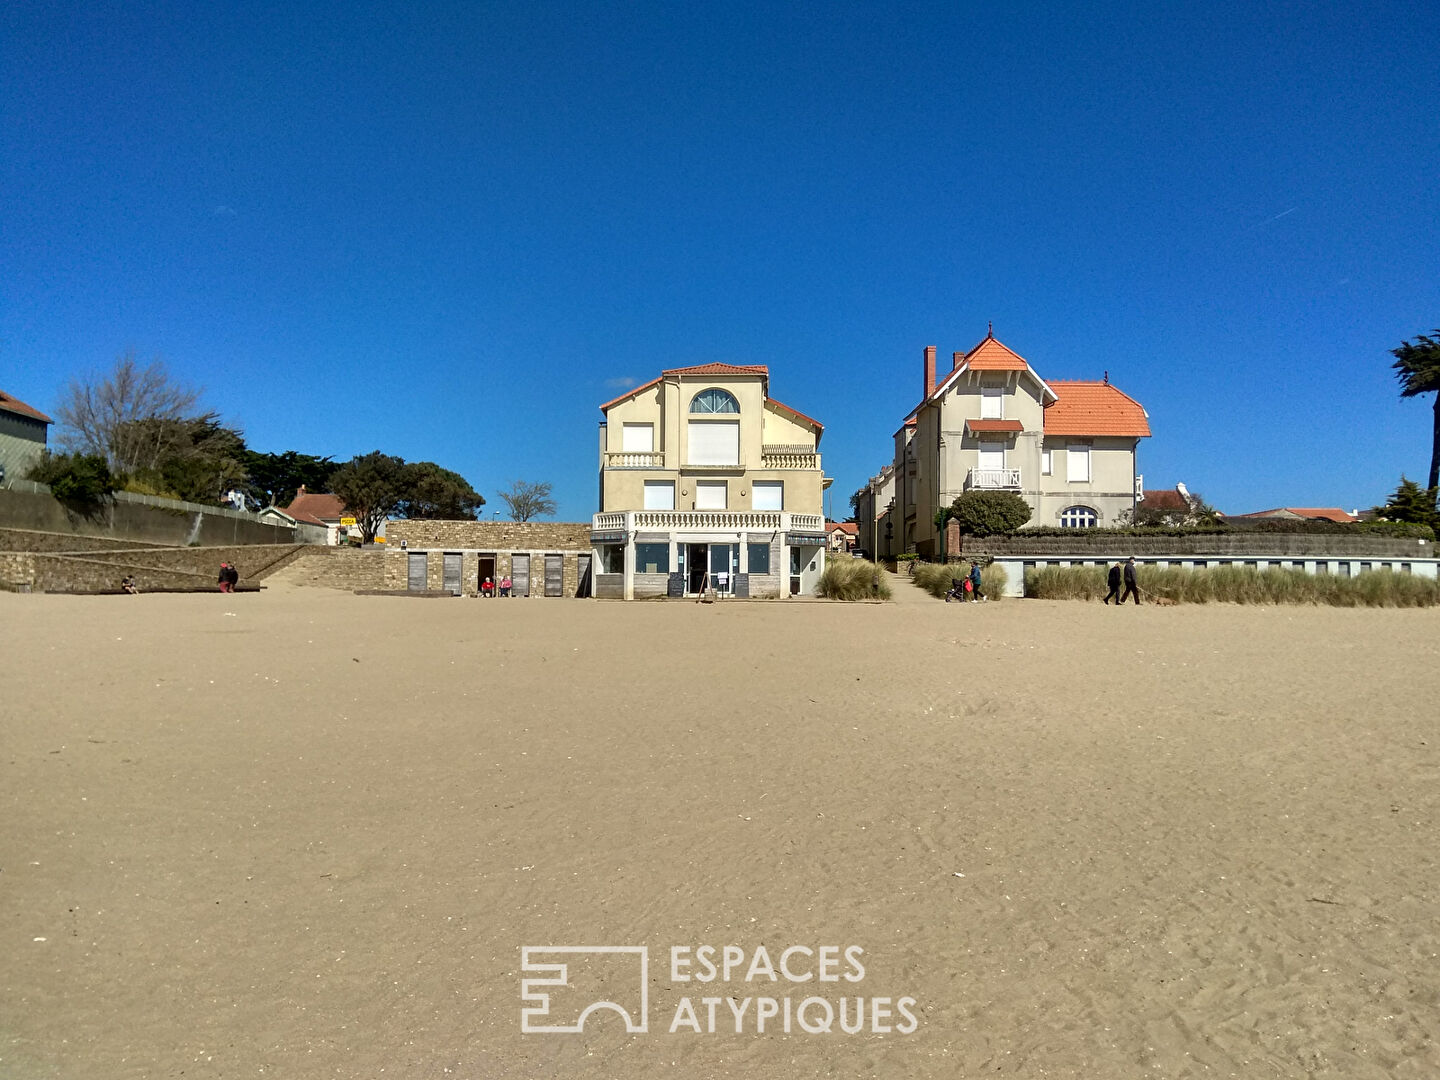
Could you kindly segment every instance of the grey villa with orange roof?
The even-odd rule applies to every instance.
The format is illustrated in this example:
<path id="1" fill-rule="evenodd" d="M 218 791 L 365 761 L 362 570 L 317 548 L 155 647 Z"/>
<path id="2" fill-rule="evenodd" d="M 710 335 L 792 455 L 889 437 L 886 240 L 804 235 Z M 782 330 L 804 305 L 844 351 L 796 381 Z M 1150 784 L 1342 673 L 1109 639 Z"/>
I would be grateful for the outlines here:
<path id="1" fill-rule="evenodd" d="M 25 474 L 47 448 L 48 428 L 53 421 L 42 412 L 0 390 L 0 479 L 23 479 Z"/>
<path id="2" fill-rule="evenodd" d="M 937 379 L 935 347 L 925 348 L 923 398 L 895 435 L 895 495 L 890 513 L 893 550 L 940 558 L 944 541 L 934 521 L 937 512 L 966 491 L 1005 490 L 1021 495 L 1033 510 L 1029 526 L 1089 527 L 1115 524 L 1134 509 L 1143 487 L 1136 468 L 1138 440 L 1151 434 L 1144 407 L 1107 380 L 1046 382 L 1027 361 L 990 334 L 967 353 L 953 353 L 952 368 Z"/>
<path id="3" fill-rule="evenodd" d="M 769 598 L 813 594 L 825 562 L 823 492 L 830 482 L 823 475 L 818 445 L 824 429 L 819 422 L 769 396 L 769 368 L 714 363 L 674 369 L 602 405 L 599 446 L 600 511 L 592 521 L 595 596 L 626 599 L 703 593 Z"/>

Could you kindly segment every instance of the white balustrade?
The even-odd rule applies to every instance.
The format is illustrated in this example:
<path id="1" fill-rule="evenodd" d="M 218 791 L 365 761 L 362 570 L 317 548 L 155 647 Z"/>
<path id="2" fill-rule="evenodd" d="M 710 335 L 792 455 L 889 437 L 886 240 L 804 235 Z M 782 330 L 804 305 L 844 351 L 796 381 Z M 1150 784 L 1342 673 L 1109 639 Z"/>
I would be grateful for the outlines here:
<path id="1" fill-rule="evenodd" d="M 969 472 L 967 486 L 972 489 L 998 490 L 1017 489 L 1021 488 L 1021 470 L 1017 468 L 988 469 L 972 468 Z"/>

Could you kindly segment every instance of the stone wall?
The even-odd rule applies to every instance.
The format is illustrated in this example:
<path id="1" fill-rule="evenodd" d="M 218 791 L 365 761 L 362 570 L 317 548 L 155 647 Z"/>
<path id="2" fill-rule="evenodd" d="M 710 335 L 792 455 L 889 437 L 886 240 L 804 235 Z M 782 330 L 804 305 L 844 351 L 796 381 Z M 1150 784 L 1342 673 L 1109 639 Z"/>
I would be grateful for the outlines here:
<path id="1" fill-rule="evenodd" d="M 113 551 L 155 548 L 156 543 L 110 537 L 0 527 L 0 551 L 15 552 L 46 552 L 51 553 Z"/>
<path id="2" fill-rule="evenodd" d="M 461 593 L 476 596 L 480 587 L 480 556 L 495 556 L 494 582 L 514 575 L 514 556 L 529 555 L 529 597 L 544 597 L 545 556 L 562 555 L 562 596 L 574 597 L 579 586 L 579 557 L 591 553 L 590 524 L 539 522 L 425 521 L 396 521 L 388 523 L 383 589 L 404 591 L 408 586 L 409 556 L 413 553 L 426 553 L 426 589 L 439 592 L 444 589 L 444 554 L 461 554 Z"/>
<path id="3" fill-rule="evenodd" d="M 294 543 L 294 530 L 260 522 L 231 512 L 182 509 L 116 499 L 103 504 L 88 516 L 74 512 L 44 490 L 30 491 L 0 488 L 0 526 L 13 529 L 128 539 L 162 546 Z"/>
<path id="4" fill-rule="evenodd" d="M 1293 557 L 1354 556 L 1434 558 L 1437 546 L 1430 542 L 1357 533 L 1278 533 L 1246 530 L 1226 533 L 1171 536 L 1124 536 L 1075 530 L 1074 535 L 1030 537 L 1020 534 L 1004 537 L 947 537 L 947 551 L 958 551 L 964 558 L 1013 556 L 1098 558 L 1136 556 L 1186 556 L 1195 555 Z M 950 539 L 957 539 L 956 546 L 949 546 Z"/>
<path id="5" fill-rule="evenodd" d="M 228 547 L 157 548 L 81 553 L 0 553 L 0 580 L 11 586 L 46 592 L 87 591 L 116 588 L 122 577 L 133 576 L 142 589 L 216 587 L 220 562 L 232 562 L 240 573 L 241 584 L 255 581 L 276 564 L 299 550 L 295 545 L 244 545 Z"/>
<path id="6" fill-rule="evenodd" d="M 286 580 L 290 583 L 302 586 L 338 589 L 349 591 L 403 589 L 405 584 L 395 586 L 388 581 L 386 570 L 387 554 L 384 550 L 307 546 L 298 550 L 293 559 L 284 564 L 287 569 Z"/>

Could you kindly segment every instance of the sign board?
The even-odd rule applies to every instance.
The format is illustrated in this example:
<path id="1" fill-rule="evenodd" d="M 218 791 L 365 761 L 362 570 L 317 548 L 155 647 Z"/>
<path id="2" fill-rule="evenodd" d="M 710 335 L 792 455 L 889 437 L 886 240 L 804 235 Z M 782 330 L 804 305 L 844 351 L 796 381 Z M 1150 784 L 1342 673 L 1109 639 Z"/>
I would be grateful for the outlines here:
<path id="1" fill-rule="evenodd" d="M 357 525 L 357 519 L 353 517 L 342 517 L 339 523 L 343 526 L 349 527 Z"/>

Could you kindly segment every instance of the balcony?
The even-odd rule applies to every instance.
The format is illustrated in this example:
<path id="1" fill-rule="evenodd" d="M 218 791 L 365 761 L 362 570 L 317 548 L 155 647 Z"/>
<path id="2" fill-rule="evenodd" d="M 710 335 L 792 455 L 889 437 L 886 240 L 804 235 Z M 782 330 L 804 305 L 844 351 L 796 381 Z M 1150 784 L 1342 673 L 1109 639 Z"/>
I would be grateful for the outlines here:
<path id="1" fill-rule="evenodd" d="M 802 445 L 771 444 L 762 446 L 761 467 L 765 469 L 820 469 L 820 455 L 812 448 Z"/>
<path id="2" fill-rule="evenodd" d="M 638 530 L 675 531 L 778 531 L 822 534 L 825 522 L 821 515 L 791 513 L 780 511 L 679 510 L 638 510 L 595 514 L 592 520 L 592 532 L 599 534 L 632 533 Z"/>
<path id="3" fill-rule="evenodd" d="M 651 469 L 664 467 L 664 452 L 652 452 L 622 451 L 620 452 L 606 452 L 605 457 L 605 467 L 609 469 Z"/>
<path id="4" fill-rule="evenodd" d="M 1017 468 L 985 469 L 971 468 L 965 483 L 966 490 L 1019 490 L 1021 486 L 1021 470 Z"/>

